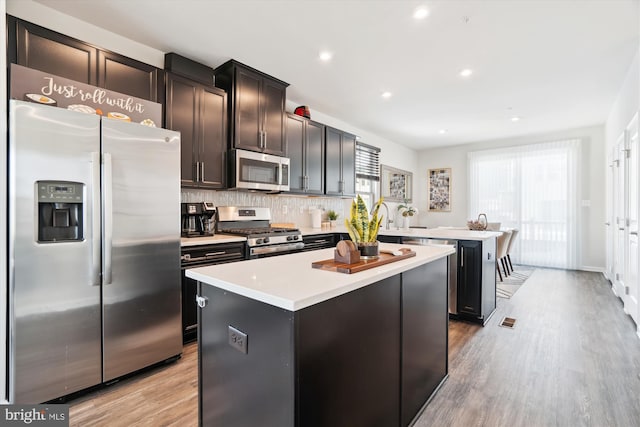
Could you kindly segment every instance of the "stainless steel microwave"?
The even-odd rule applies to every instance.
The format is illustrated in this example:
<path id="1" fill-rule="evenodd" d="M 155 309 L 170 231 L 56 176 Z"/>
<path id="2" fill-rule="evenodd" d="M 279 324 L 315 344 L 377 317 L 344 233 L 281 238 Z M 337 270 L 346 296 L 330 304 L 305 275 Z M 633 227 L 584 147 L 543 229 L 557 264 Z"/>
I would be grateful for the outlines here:
<path id="1" fill-rule="evenodd" d="M 229 151 L 228 159 L 229 175 L 229 188 L 242 189 L 274 191 L 289 191 L 289 158 L 255 152 L 237 149 Z"/>

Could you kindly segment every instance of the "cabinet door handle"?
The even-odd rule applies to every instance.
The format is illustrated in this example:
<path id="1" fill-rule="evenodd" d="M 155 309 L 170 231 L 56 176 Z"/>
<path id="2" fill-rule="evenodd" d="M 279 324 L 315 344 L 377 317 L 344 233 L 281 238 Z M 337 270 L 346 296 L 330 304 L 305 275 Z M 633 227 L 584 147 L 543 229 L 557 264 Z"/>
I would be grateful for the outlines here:
<path id="1" fill-rule="evenodd" d="M 227 253 L 224 251 L 219 251 L 217 252 L 207 253 L 206 252 L 205 257 L 214 257 L 219 255 L 223 255 Z"/>
<path id="2" fill-rule="evenodd" d="M 200 175 L 200 162 L 196 162 L 195 166 L 196 168 L 195 176 L 194 181 L 199 181 Z"/>
<path id="3" fill-rule="evenodd" d="M 201 308 L 205 308 L 208 303 L 208 299 L 209 298 L 198 295 L 196 295 L 196 301 L 197 305 Z"/>
<path id="4" fill-rule="evenodd" d="M 267 145 L 267 138 L 268 136 L 266 131 L 263 132 L 264 136 L 263 143 L 263 147 L 261 148 L 266 149 Z"/>
<path id="5" fill-rule="evenodd" d="M 636 231 L 632 231 L 628 233 L 631 235 L 633 235 L 637 236 L 638 234 L 638 232 Z"/>
<path id="6" fill-rule="evenodd" d="M 464 266 L 464 247 L 461 247 L 460 250 L 461 251 L 460 258 L 460 267 L 463 268 Z"/>
<path id="7" fill-rule="evenodd" d="M 205 182 L 205 164 L 204 162 L 200 162 L 201 164 L 200 170 L 201 172 L 201 177 L 200 181 L 203 182 Z"/>
<path id="8" fill-rule="evenodd" d="M 307 191 L 308 191 L 309 187 L 308 181 L 309 183 L 309 177 L 305 175 L 304 178 L 304 190 Z"/>

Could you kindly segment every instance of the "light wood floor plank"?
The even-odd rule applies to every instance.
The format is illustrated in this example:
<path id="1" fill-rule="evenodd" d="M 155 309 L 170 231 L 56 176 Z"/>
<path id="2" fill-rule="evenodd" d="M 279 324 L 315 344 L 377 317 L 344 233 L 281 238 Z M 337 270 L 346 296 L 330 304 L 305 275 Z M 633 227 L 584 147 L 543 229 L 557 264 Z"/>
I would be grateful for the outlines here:
<path id="1" fill-rule="evenodd" d="M 467 322 L 450 322 L 449 341 L 450 351 L 449 378 L 415 424 L 419 427 L 435 426 L 538 427 L 558 426 L 623 427 L 640 426 L 640 341 L 635 334 L 635 324 L 623 313 L 620 301 L 614 296 L 601 274 L 547 269 L 538 269 L 511 299 L 499 299 L 497 311 L 484 328 Z M 134 377 L 71 401 L 70 416 L 72 426 L 170 426 L 188 427 L 197 425 L 197 347 L 194 343 L 185 346 L 183 357 L 177 362 Z M 504 316 L 517 318 L 515 329 L 509 329 L 497 326 Z"/>

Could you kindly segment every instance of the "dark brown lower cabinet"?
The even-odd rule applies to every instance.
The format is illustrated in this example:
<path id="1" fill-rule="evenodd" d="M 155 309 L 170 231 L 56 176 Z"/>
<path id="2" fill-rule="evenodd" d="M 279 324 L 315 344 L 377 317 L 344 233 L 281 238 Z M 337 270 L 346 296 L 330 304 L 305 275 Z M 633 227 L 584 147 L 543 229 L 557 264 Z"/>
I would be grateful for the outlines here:
<path id="1" fill-rule="evenodd" d="M 484 325 L 496 309 L 496 298 L 495 239 L 487 239 L 482 241 L 458 240 L 458 273 L 457 304 L 458 318 L 473 321 Z"/>
<path id="2" fill-rule="evenodd" d="M 295 312 L 289 311 L 204 284 L 199 284 L 199 295 L 208 299 L 207 305 L 199 310 L 199 407 L 200 425 L 283 427 L 351 427 L 355 426 L 382 427 L 409 425 L 447 375 L 447 260 L 443 258 L 351 292 Z M 231 328 L 246 335 L 246 353 L 230 343 Z"/>

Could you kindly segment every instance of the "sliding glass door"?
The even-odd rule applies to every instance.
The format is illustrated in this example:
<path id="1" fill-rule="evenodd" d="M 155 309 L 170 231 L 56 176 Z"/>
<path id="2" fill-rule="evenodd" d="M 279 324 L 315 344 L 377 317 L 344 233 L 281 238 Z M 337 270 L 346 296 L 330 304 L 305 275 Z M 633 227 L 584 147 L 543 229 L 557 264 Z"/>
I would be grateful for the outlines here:
<path id="1" fill-rule="evenodd" d="M 486 213 L 489 222 L 501 222 L 501 228 L 516 228 L 520 231 L 510 258 L 521 264 L 563 268 L 577 268 L 579 259 L 577 227 L 579 222 L 579 164 L 580 140 L 570 140 L 469 153 L 469 218 L 474 218 L 480 213 Z"/>

